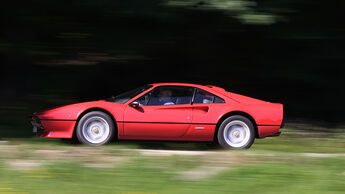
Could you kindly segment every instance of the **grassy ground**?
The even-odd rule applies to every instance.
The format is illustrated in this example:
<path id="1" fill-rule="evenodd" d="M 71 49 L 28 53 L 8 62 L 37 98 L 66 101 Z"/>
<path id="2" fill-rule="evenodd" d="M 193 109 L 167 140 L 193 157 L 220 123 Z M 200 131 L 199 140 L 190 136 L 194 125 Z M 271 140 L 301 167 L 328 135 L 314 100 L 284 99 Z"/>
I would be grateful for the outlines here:
<path id="1" fill-rule="evenodd" d="M 0 193 L 139 193 L 235 193 L 239 192 L 246 193 L 345 193 L 345 147 L 344 132 L 332 133 L 326 130 L 318 130 L 311 132 L 307 130 L 301 130 L 295 125 L 291 125 L 283 130 L 282 136 L 273 138 L 258 139 L 250 150 L 228 151 L 216 149 L 210 149 L 201 143 L 152 143 L 122 142 L 100 147 L 91 147 L 64 143 L 58 140 L 33 138 L 29 139 L 8 139 L 0 144 Z"/>

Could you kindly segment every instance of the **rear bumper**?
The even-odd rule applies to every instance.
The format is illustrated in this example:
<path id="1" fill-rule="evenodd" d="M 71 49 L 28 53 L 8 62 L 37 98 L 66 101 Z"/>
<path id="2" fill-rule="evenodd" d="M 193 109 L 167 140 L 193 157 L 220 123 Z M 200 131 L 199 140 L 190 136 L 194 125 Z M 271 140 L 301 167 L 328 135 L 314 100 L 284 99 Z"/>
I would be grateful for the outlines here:
<path id="1" fill-rule="evenodd" d="M 282 122 L 280 128 L 283 128 L 285 125 L 285 119 L 283 117 Z"/>
<path id="2" fill-rule="evenodd" d="M 276 133 L 271 135 L 265 137 L 273 137 L 280 136 L 281 132 L 280 131 Z"/>
<path id="3" fill-rule="evenodd" d="M 279 131 L 281 127 L 280 125 L 273 125 L 269 126 L 265 125 L 266 126 L 260 125 L 262 126 L 258 126 L 258 128 L 259 138 L 270 137 L 279 136 L 281 132 Z"/>

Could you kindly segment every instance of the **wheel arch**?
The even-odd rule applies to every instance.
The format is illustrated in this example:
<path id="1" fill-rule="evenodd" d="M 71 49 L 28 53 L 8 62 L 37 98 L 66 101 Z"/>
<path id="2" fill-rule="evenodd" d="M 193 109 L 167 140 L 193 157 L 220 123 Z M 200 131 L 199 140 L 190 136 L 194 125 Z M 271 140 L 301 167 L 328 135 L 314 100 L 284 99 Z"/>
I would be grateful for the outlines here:
<path id="1" fill-rule="evenodd" d="M 111 118 L 114 125 L 115 133 L 116 133 L 115 137 L 117 140 L 118 136 L 118 130 L 117 123 L 114 117 L 110 112 L 105 109 L 97 107 L 92 107 L 94 108 L 90 108 L 85 110 L 78 116 L 77 121 L 74 128 L 73 134 L 73 138 L 76 138 L 76 129 L 81 118 L 86 114 L 93 111 L 98 111 L 102 112 L 106 114 Z"/>
<path id="2" fill-rule="evenodd" d="M 249 119 L 252 123 L 254 127 L 255 133 L 255 138 L 259 138 L 258 128 L 256 123 L 253 117 L 247 113 L 242 111 L 232 111 L 225 114 L 219 119 L 217 123 L 215 132 L 214 133 L 214 141 L 217 141 L 217 134 L 220 126 L 223 121 L 227 118 L 231 116 L 238 115 L 243 116 Z"/>

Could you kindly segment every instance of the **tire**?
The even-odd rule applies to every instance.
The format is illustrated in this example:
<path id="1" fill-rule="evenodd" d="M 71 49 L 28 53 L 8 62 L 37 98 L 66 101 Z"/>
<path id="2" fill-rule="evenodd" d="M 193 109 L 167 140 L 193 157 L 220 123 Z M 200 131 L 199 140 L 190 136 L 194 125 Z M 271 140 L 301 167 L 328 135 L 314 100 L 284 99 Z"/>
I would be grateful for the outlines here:
<path id="1" fill-rule="evenodd" d="M 243 116 L 238 115 L 234 115 L 229 117 L 222 122 L 219 128 L 217 136 L 218 142 L 221 147 L 228 149 L 246 149 L 250 147 L 254 142 L 255 136 L 255 132 L 253 124 L 249 119 Z"/>
<path id="2" fill-rule="evenodd" d="M 86 114 L 79 120 L 76 131 L 77 138 L 81 143 L 96 146 L 103 145 L 109 143 L 113 138 L 115 130 L 113 121 L 112 120 L 110 116 L 103 112 L 99 111 L 93 111 Z"/>

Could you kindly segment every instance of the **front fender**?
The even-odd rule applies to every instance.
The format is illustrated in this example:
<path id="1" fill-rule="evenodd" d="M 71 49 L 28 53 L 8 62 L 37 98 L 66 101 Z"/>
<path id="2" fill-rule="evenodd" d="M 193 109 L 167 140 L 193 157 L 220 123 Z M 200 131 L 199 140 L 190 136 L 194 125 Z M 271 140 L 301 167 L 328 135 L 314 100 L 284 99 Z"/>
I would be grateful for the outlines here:
<path id="1" fill-rule="evenodd" d="M 75 104 L 67 105 L 37 113 L 33 115 L 36 116 L 40 119 L 47 120 L 77 120 L 82 113 L 87 110 L 93 108 L 97 108 L 106 110 L 111 113 L 115 120 L 122 120 L 123 108 L 123 104 L 114 103 L 106 101 L 93 101 L 89 102 L 77 103 Z"/>

